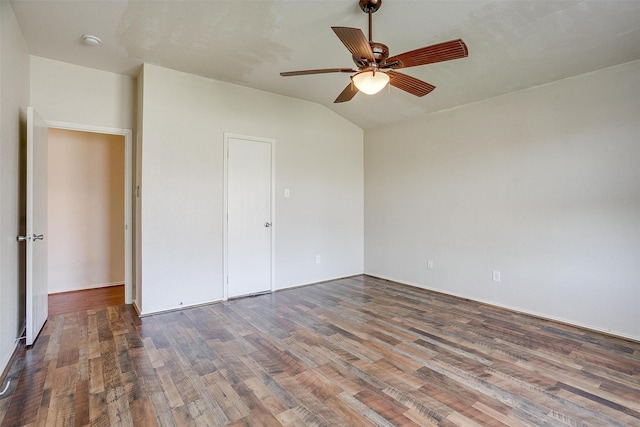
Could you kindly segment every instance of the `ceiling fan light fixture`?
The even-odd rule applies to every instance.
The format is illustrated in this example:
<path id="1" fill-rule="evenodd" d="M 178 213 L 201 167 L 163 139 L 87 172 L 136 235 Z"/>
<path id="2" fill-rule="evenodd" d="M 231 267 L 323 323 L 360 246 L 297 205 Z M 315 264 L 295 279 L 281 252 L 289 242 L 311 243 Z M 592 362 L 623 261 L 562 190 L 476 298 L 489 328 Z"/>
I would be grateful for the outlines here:
<path id="1" fill-rule="evenodd" d="M 388 83 L 390 79 L 386 73 L 372 70 L 367 70 L 358 73 L 352 76 L 352 81 L 358 90 L 368 95 L 372 95 L 381 91 Z"/>

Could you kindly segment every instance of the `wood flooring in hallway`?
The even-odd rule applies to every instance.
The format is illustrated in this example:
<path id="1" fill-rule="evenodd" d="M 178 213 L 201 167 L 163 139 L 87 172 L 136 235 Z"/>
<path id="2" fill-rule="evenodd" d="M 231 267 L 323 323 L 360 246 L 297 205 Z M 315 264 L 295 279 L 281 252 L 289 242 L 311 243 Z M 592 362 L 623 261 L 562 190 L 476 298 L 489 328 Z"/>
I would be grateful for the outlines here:
<path id="1" fill-rule="evenodd" d="M 48 297 L 48 310 L 49 316 L 93 309 L 105 308 L 105 307 L 124 304 L 125 300 L 125 294 L 124 285 L 116 285 L 107 287 L 51 294 Z"/>
<path id="2" fill-rule="evenodd" d="M 640 343 L 633 342 L 367 276 L 359 276 L 263 295 L 140 318 L 131 307 L 121 304 L 51 316 L 32 349 L 21 348 L 9 371 L 10 387 L 0 399 L 0 426 L 225 426 L 501 426 L 640 426 Z"/>

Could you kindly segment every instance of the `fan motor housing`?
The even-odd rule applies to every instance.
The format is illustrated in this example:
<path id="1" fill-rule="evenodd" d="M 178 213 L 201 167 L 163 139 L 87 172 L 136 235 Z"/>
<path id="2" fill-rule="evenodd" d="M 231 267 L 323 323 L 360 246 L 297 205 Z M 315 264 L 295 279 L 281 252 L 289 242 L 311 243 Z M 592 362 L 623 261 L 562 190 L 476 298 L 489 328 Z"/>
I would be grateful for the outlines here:
<path id="1" fill-rule="evenodd" d="M 376 42 L 369 42 L 369 43 L 371 47 L 375 58 L 378 63 L 387 59 L 389 55 L 389 51 L 388 47 L 384 44 Z"/>
<path id="2" fill-rule="evenodd" d="M 376 42 L 369 42 L 375 59 L 375 64 L 384 64 L 389 55 L 389 51 L 388 47 L 384 44 Z M 353 61 L 360 69 L 365 68 L 369 68 L 372 64 L 368 59 L 355 56 L 353 56 Z"/>

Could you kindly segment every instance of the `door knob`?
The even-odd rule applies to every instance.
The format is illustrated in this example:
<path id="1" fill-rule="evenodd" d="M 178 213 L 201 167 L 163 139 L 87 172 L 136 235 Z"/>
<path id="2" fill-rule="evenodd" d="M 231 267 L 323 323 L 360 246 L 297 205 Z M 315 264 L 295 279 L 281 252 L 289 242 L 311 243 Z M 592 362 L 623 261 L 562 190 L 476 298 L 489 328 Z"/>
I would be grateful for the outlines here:
<path id="1" fill-rule="evenodd" d="M 32 240 L 34 241 L 38 240 L 42 240 L 44 239 L 44 235 L 42 234 L 39 235 L 35 234 L 32 236 Z"/>
<path id="2" fill-rule="evenodd" d="M 272 224 L 269 222 L 265 222 L 264 225 L 264 227 L 271 227 Z"/>
<path id="3" fill-rule="evenodd" d="M 20 242 L 27 241 L 29 240 L 29 236 L 17 236 L 17 240 Z"/>

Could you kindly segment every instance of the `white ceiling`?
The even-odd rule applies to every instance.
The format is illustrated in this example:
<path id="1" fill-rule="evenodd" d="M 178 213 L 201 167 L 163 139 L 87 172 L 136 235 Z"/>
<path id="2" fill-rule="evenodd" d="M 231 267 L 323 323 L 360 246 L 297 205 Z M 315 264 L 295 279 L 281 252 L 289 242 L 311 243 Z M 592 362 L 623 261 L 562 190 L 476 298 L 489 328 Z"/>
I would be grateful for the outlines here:
<path id="1" fill-rule="evenodd" d="M 346 73 L 280 77 L 278 72 L 314 68 L 353 67 L 351 55 L 329 27 L 334 26 L 358 27 L 367 35 L 367 16 L 359 9 L 357 0 L 213 0 L 207 1 L 121 0 L 10 0 L 32 55 L 118 73 L 136 75 L 140 65 L 144 62 L 322 104 L 364 129 L 418 117 L 422 115 L 634 60 L 640 59 L 640 0 L 575 1 L 563 0 L 513 1 L 387 0 L 373 16 L 373 39 L 388 45 L 391 55 L 461 37 L 469 48 L 469 58 L 406 69 L 406 73 L 435 85 L 438 89 L 421 99 L 394 88 L 372 96 L 358 94 L 350 103 L 334 104 L 334 100 L 350 80 Z M 80 42 L 82 34 L 94 34 L 103 40 L 99 47 L 87 47 Z"/>

